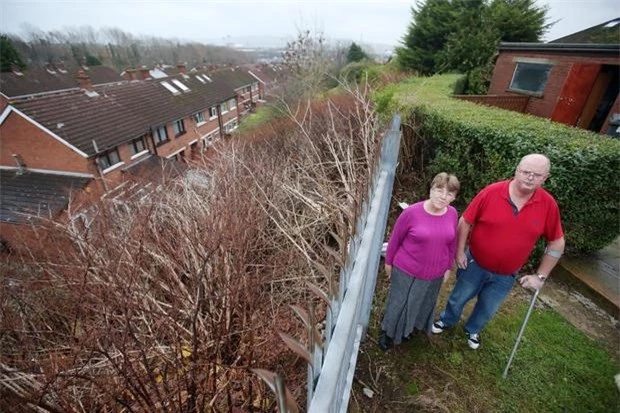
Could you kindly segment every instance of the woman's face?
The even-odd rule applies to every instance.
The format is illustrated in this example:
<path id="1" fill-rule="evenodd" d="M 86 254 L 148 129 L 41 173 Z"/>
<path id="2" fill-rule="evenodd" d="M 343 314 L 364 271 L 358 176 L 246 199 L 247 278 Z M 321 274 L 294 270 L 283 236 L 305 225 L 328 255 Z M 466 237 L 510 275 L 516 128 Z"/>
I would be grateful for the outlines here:
<path id="1" fill-rule="evenodd" d="M 430 200 L 434 207 L 438 209 L 442 209 L 448 206 L 456 197 L 456 193 L 454 192 L 448 191 L 448 189 L 444 187 L 432 187 L 430 191 Z"/>

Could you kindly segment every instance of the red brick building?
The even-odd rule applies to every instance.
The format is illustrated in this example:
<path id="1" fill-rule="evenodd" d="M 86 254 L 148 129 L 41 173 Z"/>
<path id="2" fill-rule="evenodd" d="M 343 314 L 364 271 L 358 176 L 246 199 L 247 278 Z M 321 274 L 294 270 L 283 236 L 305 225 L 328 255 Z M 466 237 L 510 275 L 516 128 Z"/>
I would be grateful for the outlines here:
<path id="1" fill-rule="evenodd" d="M 3 83 L 0 98 L 0 168 L 2 175 L 0 186 L 0 238 L 7 238 L 6 225 L 28 224 L 27 215 L 52 218 L 60 213 L 69 200 L 74 198 L 70 192 L 86 190 L 94 194 L 112 193 L 127 180 L 135 178 L 135 172 L 160 163 L 195 161 L 217 139 L 235 130 L 242 115 L 252 109 L 258 100 L 258 80 L 243 70 L 226 70 L 211 74 L 195 71 L 186 73 L 183 66 L 179 74 L 162 78 L 147 77 L 144 69 L 139 71 L 141 77 L 134 80 L 120 80 L 94 85 L 87 71 L 80 71 L 74 85 L 65 80 L 70 87 L 59 90 L 33 90 L 30 82 L 19 83 L 29 77 L 15 73 L 12 83 Z M 55 191 L 40 191 L 40 186 L 54 185 Z M 16 185 L 4 185 L 10 181 Z"/>
<path id="2" fill-rule="evenodd" d="M 620 115 L 619 84 L 620 44 L 585 44 L 551 43 L 542 44 L 526 43 L 502 43 L 499 48 L 499 56 L 496 63 L 488 94 L 492 96 L 524 96 L 523 112 L 546 118 L 569 125 L 602 133 L 607 133 L 612 117 Z"/>

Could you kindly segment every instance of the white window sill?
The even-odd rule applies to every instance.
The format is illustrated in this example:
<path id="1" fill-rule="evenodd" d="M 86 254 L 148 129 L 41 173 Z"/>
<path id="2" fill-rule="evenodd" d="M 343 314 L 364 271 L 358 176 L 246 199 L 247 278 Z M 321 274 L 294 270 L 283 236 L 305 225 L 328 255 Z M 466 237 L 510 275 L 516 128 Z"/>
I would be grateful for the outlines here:
<path id="1" fill-rule="evenodd" d="M 203 125 L 207 123 L 206 121 L 202 121 L 200 122 L 199 122 L 195 125 L 198 127 Z"/>
<path id="2" fill-rule="evenodd" d="M 148 149 L 132 155 L 130 159 L 133 160 L 142 156 L 150 152 L 149 151 Z"/>
<path id="3" fill-rule="evenodd" d="M 102 171 L 103 174 L 106 174 L 121 167 L 122 166 L 126 164 L 122 161 L 118 163 L 107 168 L 103 170 Z"/>

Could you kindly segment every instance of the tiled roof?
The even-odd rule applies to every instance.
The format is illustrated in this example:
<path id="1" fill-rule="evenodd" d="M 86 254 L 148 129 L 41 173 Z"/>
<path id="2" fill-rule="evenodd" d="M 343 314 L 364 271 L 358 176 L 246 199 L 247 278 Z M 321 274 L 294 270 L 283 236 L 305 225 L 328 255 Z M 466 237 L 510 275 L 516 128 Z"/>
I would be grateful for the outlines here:
<path id="1" fill-rule="evenodd" d="M 90 77 L 93 84 L 103 84 L 122 81 L 121 77 L 114 69 L 103 66 L 94 66 L 90 67 L 85 67 L 61 69 L 57 67 L 50 68 L 34 68 L 23 71 L 21 75 L 14 72 L 8 72 L 0 74 L 0 92 L 9 98 L 28 95 L 78 88 L 79 86 L 77 79 L 78 70 L 82 70 Z"/>
<path id="2" fill-rule="evenodd" d="M 62 138 L 88 155 L 92 156 L 144 135 L 152 128 L 183 118 L 234 97 L 235 93 L 226 82 L 201 83 L 193 76 L 180 75 L 170 78 L 128 82 L 98 86 L 93 88 L 97 95 L 88 94 L 81 90 L 77 90 L 31 98 L 15 100 L 12 105 Z M 174 95 L 160 83 L 165 81 L 174 86 L 172 79 L 179 80 L 191 90 L 187 92 L 180 92 Z M 94 148 L 93 140 L 96 144 L 98 152 Z"/>
<path id="3" fill-rule="evenodd" d="M 0 169 L 0 221 L 15 224 L 26 224 L 32 222 L 32 217 L 53 218 L 67 207 L 70 197 L 71 191 L 81 190 L 91 178 L 26 171 L 22 174 L 17 174 L 17 169 Z"/>
<path id="4" fill-rule="evenodd" d="M 231 88 L 236 89 L 244 87 L 252 84 L 257 82 L 256 78 L 255 78 L 248 73 L 247 70 L 239 69 L 224 69 L 215 72 L 211 72 L 209 75 L 213 80 L 215 82 L 223 82 L 229 85 Z"/>
<path id="5" fill-rule="evenodd" d="M 587 44 L 620 44 L 620 17 L 619 17 L 603 23 L 569 35 L 560 38 L 552 41 L 549 43 L 556 43 Z"/>

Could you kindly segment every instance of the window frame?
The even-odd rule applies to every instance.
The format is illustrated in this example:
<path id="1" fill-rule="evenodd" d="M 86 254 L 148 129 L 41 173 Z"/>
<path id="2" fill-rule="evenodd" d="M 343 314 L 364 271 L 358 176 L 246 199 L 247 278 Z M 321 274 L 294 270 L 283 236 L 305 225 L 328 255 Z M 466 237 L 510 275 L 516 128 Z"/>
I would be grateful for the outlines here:
<path id="1" fill-rule="evenodd" d="M 213 106 L 208 109 L 209 113 L 209 120 L 211 120 L 217 118 L 217 107 L 215 106 Z M 213 115 L 211 115 L 211 112 L 213 112 Z"/>
<path id="2" fill-rule="evenodd" d="M 131 158 L 132 160 L 145 154 L 149 152 L 147 145 L 143 136 L 142 138 L 135 139 L 131 141 L 128 145 L 130 150 Z M 139 150 L 136 146 L 137 141 L 141 143 L 142 148 L 140 149 Z"/>
<path id="3" fill-rule="evenodd" d="M 540 97 L 544 96 L 544 92 L 549 81 L 550 75 L 554 65 L 553 61 L 546 59 L 538 59 L 520 58 L 515 60 L 515 65 L 510 82 L 508 86 L 508 91 L 512 92 L 536 97 Z M 538 83 L 536 88 L 525 88 L 528 83 L 533 84 L 534 82 Z M 543 73 L 535 74 L 534 70 L 543 70 Z M 532 81 L 532 75 L 536 75 L 538 79 L 534 78 Z M 531 79 L 525 79 L 529 75 Z"/>
<path id="4" fill-rule="evenodd" d="M 155 127 L 154 136 L 156 146 L 158 146 L 164 144 L 169 141 L 169 137 L 167 131 L 167 126 L 163 125 L 156 128 Z M 160 134 L 160 130 L 163 130 L 165 139 L 162 140 Z"/>
<path id="5" fill-rule="evenodd" d="M 181 136 L 187 132 L 184 125 L 184 120 L 182 119 L 178 119 L 173 122 L 173 129 L 175 136 L 175 138 Z M 180 125 L 180 127 L 177 126 Z"/>
<path id="6" fill-rule="evenodd" d="M 104 174 L 118 167 L 124 164 L 120 156 L 120 154 L 117 148 L 113 148 L 97 156 L 99 166 Z M 110 157 L 111 154 L 115 154 L 118 160 L 113 163 Z"/>
<path id="7" fill-rule="evenodd" d="M 195 120 L 197 125 L 202 125 L 202 124 L 206 123 L 206 119 L 204 115 L 204 112 L 201 111 L 194 114 L 194 120 Z"/>

